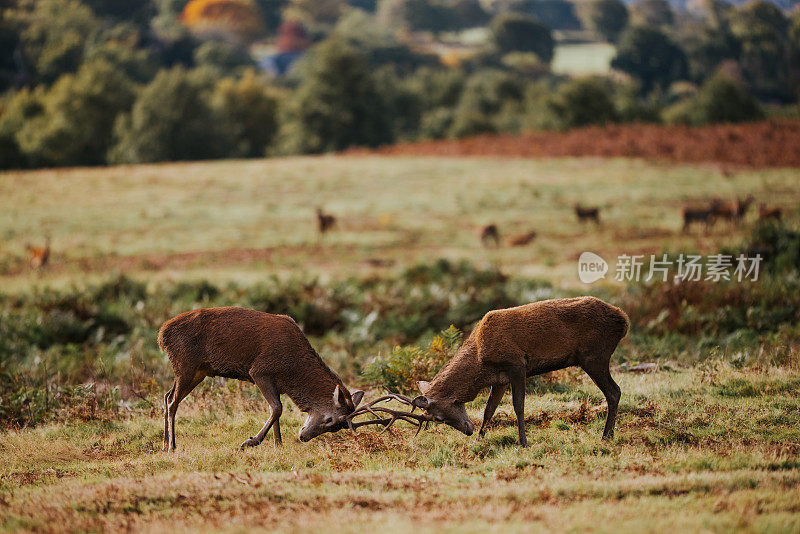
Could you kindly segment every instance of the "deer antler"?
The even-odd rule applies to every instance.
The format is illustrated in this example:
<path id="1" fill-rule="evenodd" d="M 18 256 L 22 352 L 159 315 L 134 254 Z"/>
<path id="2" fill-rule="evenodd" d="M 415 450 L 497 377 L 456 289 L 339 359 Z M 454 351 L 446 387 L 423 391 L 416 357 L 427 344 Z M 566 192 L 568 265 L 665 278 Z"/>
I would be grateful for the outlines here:
<path id="1" fill-rule="evenodd" d="M 424 423 L 426 427 L 427 424 L 434 419 L 425 414 L 419 414 L 413 413 L 414 407 L 411 398 L 398 394 L 390 393 L 376 399 L 352 412 L 347 419 L 348 426 L 354 433 L 356 428 L 371 424 L 379 424 L 384 426 L 381 433 L 387 431 L 398 419 L 408 422 L 417 426 L 416 437 L 422 429 Z M 388 400 L 394 400 L 413 407 L 411 412 L 393 409 L 377 405 Z M 363 421 L 354 422 L 353 419 L 364 414 L 371 414 L 376 418 Z M 381 417 L 381 414 L 388 414 L 389 418 Z"/>

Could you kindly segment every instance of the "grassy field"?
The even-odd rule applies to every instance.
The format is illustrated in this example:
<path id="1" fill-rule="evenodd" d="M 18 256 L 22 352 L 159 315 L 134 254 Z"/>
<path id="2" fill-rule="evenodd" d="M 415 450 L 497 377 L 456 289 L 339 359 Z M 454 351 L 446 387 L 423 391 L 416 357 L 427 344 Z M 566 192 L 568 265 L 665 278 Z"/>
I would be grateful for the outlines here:
<path id="1" fill-rule="evenodd" d="M 325 156 L 304 158 L 2 173 L 0 181 L 0 531 L 263 531 L 512 532 L 551 531 L 650 532 L 799 532 L 800 526 L 800 283 L 796 268 L 773 271 L 754 284 L 580 284 L 576 271 L 577 255 L 589 249 L 613 261 L 617 255 L 693 251 L 708 253 L 741 246 L 751 235 L 756 218 L 752 210 L 740 227 L 725 223 L 681 233 L 681 206 L 752 194 L 757 201 L 784 208 L 786 248 L 795 247 L 800 188 L 798 169 L 735 169 L 623 159 L 530 159 Z M 366 369 L 376 356 L 406 357 L 451 323 L 466 331 L 488 309 L 539 299 L 592 292 L 625 308 L 633 328 L 613 358 L 622 396 L 614 441 L 601 441 L 606 401 L 584 373 L 569 369 L 530 381 L 526 403 L 529 449 L 518 448 L 511 400 L 504 400 L 486 437 L 466 437 L 447 427 L 433 427 L 417 436 L 401 423 L 383 436 L 371 429 L 327 435 L 303 444 L 296 437 L 304 416 L 285 398 L 282 449 L 274 448 L 271 434 L 260 447 L 240 452 L 236 447 L 263 424 L 268 405 L 252 385 L 209 378 L 181 405 L 177 420 L 178 453 L 162 453 L 161 399 L 172 374 L 155 344 L 156 328 L 168 317 L 194 307 L 235 304 L 294 315 L 324 359 L 352 385 L 371 386 Z M 53 255 L 46 270 L 29 268 L 24 244 L 39 244 L 52 237 Z M 601 207 L 601 226 L 578 224 L 571 209 L 576 202 Z M 321 238 L 316 231 L 314 210 L 318 205 L 338 217 L 337 229 Z M 482 248 L 477 231 L 490 222 L 498 225 L 504 241 L 498 248 Z M 529 247 L 508 247 L 506 238 L 533 229 L 540 235 Z M 629 363 L 658 362 L 655 373 L 627 373 Z M 474 421 L 480 421 L 485 395 L 467 406 Z"/>
<path id="2" fill-rule="evenodd" d="M 740 229 L 721 223 L 708 234 L 696 229 L 688 236 L 680 233 L 683 204 L 716 196 L 729 200 L 752 192 L 757 201 L 795 211 L 800 201 L 797 169 L 741 170 L 726 177 L 714 166 L 671 165 L 624 159 L 457 159 L 353 157 L 320 157 L 273 160 L 172 164 L 149 166 L 0 173 L 0 283 L 8 290 L 37 283 L 64 284 L 116 272 L 140 273 L 150 278 L 196 278 L 256 280 L 268 273 L 338 276 L 374 271 L 376 264 L 400 267 L 437 258 L 466 259 L 483 266 L 498 266 L 508 273 L 541 277 L 570 285 L 576 284 L 575 261 L 582 251 L 591 250 L 611 259 L 617 255 L 685 249 L 709 251 L 741 241 L 754 215 Z M 498 225 L 503 237 L 535 230 L 540 235 L 530 247 L 487 249 L 480 246 L 477 229 L 492 222 Z M 52 267 L 44 273 L 32 273 L 27 266 L 25 243 L 41 244 L 47 234 L 53 237 Z M 576 221 L 571 207 L 576 203 L 601 206 L 602 227 L 583 226 Z M 314 210 L 318 205 L 339 217 L 337 230 L 322 238 L 317 234 Z"/>
<path id="3" fill-rule="evenodd" d="M 367 528 L 391 532 L 581 531 L 622 532 L 798 532 L 800 520 L 800 373 L 772 368 L 741 372 L 720 363 L 693 369 L 674 369 L 643 375 L 617 373 L 623 394 L 614 443 L 600 440 L 604 415 L 602 397 L 587 378 L 576 373 L 563 377 L 558 389 L 527 396 L 530 448 L 519 450 L 511 405 L 501 404 L 495 424 L 485 437 L 466 437 L 449 428 L 434 428 L 413 438 L 411 429 L 398 427 L 389 435 L 362 428 L 357 435 L 327 435 L 303 445 L 295 437 L 302 421 L 295 407 L 286 409 L 282 421 L 286 445 L 278 451 L 269 438 L 258 448 L 240 452 L 235 447 L 261 425 L 268 406 L 253 390 L 235 385 L 199 390 L 183 405 L 177 421 L 178 453 L 160 453 L 162 420 L 158 414 L 131 413 L 127 419 L 44 426 L 31 430 L 6 432 L 0 442 L 0 528 L 45 531 L 149 530 L 154 532 L 179 530 L 228 531 L 270 530 L 363 532 Z M 469 406 L 474 419 L 481 415 L 480 398 Z"/>

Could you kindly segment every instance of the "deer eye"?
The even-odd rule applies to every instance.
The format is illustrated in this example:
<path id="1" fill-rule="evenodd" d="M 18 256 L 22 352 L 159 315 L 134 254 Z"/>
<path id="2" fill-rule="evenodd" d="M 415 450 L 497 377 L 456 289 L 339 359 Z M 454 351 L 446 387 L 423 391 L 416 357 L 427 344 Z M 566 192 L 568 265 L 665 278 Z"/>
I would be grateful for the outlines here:
<path id="1" fill-rule="evenodd" d="M 329 425 L 333 423 L 333 418 L 329 416 L 325 419 L 324 423 L 327 425 Z"/>

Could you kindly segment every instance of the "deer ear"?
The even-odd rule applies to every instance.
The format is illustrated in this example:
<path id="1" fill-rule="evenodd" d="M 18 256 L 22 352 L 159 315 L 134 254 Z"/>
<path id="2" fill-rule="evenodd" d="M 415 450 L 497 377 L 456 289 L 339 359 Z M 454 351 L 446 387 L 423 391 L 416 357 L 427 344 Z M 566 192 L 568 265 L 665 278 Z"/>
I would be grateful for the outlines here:
<path id="1" fill-rule="evenodd" d="M 426 381 L 418 381 L 417 384 L 420 391 L 423 395 L 426 394 L 426 393 L 430 386 L 430 383 Z"/>
<path id="2" fill-rule="evenodd" d="M 333 402 L 335 407 L 340 408 L 346 406 L 346 399 L 343 393 L 340 389 L 338 383 L 333 392 Z"/>
<path id="3" fill-rule="evenodd" d="M 354 409 L 357 408 L 363 398 L 364 394 L 364 391 L 358 390 L 354 390 L 356 391 L 351 392 L 351 397 Z"/>
<path id="4" fill-rule="evenodd" d="M 423 395 L 421 395 L 412 400 L 412 404 L 413 406 L 425 409 L 428 407 L 429 403 L 428 399 Z"/>

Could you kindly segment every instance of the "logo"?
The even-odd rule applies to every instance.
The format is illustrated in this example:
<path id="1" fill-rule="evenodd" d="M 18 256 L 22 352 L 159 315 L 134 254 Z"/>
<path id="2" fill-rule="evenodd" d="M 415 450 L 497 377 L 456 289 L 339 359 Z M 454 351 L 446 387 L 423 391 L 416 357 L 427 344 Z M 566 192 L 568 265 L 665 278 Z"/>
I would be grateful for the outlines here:
<path id="1" fill-rule="evenodd" d="M 586 251 L 581 254 L 578 261 L 578 276 L 582 283 L 590 284 L 604 278 L 609 268 L 608 263 L 600 256 L 592 252 Z"/>

